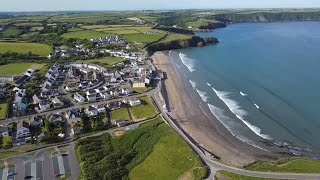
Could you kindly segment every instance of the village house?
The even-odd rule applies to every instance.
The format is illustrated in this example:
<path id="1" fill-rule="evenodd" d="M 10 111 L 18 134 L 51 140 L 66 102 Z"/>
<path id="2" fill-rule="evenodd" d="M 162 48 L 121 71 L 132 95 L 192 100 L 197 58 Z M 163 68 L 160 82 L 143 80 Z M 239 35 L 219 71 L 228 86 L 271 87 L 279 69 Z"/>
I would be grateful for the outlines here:
<path id="1" fill-rule="evenodd" d="M 64 103 L 57 97 L 55 97 L 52 101 L 54 107 L 57 108 L 65 106 L 64 105 Z"/>
<path id="2" fill-rule="evenodd" d="M 85 102 L 85 97 L 84 97 L 77 92 L 77 93 L 74 94 L 74 99 L 78 102 Z"/>
<path id="3" fill-rule="evenodd" d="M 95 116 L 99 114 L 97 113 L 99 113 L 97 109 L 91 106 L 89 106 L 89 108 L 87 110 L 87 114 L 90 116 Z"/>
<path id="4" fill-rule="evenodd" d="M 129 100 L 130 107 L 131 105 L 132 107 L 135 106 L 141 105 L 141 101 L 139 100 Z"/>
<path id="5" fill-rule="evenodd" d="M 51 105 L 49 101 L 47 100 L 43 100 L 39 103 L 39 107 L 41 111 L 45 111 L 51 108 Z"/>
<path id="6" fill-rule="evenodd" d="M 67 111 L 65 115 L 67 119 L 81 118 L 80 117 L 81 113 L 79 109 L 74 109 Z"/>
<path id="7" fill-rule="evenodd" d="M 106 107 L 105 109 L 104 105 L 101 104 L 101 105 L 94 106 L 97 110 L 99 113 L 105 113 L 106 111 Z"/>
<path id="8" fill-rule="evenodd" d="M 43 124 L 43 118 L 40 116 L 34 116 L 30 121 L 29 125 L 32 126 L 42 126 Z"/>
<path id="9" fill-rule="evenodd" d="M 29 123 L 28 123 L 24 121 L 21 121 L 17 123 L 17 127 L 16 138 L 17 139 L 27 138 L 30 137 Z"/>
<path id="10" fill-rule="evenodd" d="M 47 117 L 48 121 L 51 122 L 56 122 L 61 121 L 59 122 L 63 121 L 63 119 L 61 115 L 59 114 L 49 114 Z"/>
<path id="11" fill-rule="evenodd" d="M 64 88 L 68 91 L 75 91 L 79 90 L 79 85 L 75 83 L 71 83 L 69 84 Z"/>
<path id="12" fill-rule="evenodd" d="M 132 87 L 135 88 L 141 88 L 146 87 L 145 84 L 145 82 L 132 82 Z"/>

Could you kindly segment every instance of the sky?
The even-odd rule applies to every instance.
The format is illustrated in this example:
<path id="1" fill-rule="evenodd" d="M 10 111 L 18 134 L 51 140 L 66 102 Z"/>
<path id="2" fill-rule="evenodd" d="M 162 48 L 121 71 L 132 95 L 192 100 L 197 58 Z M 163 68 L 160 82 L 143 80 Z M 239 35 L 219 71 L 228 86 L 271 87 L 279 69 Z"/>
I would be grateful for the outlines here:
<path id="1" fill-rule="evenodd" d="M 148 9 L 153 10 L 176 9 L 218 9 L 241 8 L 320 8 L 320 0 L 0 0 L 0 12 L 17 11 L 53 11 L 76 10 L 144 10 Z"/>

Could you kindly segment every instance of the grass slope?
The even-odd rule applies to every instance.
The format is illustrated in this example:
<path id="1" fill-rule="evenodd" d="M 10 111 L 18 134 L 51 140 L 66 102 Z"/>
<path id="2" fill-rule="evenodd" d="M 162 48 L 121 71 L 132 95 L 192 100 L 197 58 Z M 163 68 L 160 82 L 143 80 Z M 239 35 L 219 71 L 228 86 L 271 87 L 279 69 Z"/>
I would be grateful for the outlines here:
<path id="1" fill-rule="evenodd" d="M 164 43 L 173 41 L 178 40 L 182 40 L 191 39 L 192 37 L 191 35 L 177 34 L 170 34 L 162 41 L 160 42 L 164 42 Z"/>
<path id="2" fill-rule="evenodd" d="M 26 53 L 31 51 L 34 54 L 42 56 L 46 56 L 50 53 L 52 52 L 52 47 L 48 45 L 35 43 L 22 43 L 4 42 L 0 42 L 0 53 L 13 52 L 22 53 Z"/>
<path id="3" fill-rule="evenodd" d="M 5 104 L 0 104 L 0 120 L 2 120 L 6 118 L 7 111 L 8 107 L 7 103 L 3 103 Z"/>
<path id="4" fill-rule="evenodd" d="M 107 134 L 100 136 L 80 140 L 76 147 L 77 156 L 80 161 L 80 165 L 83 177 L 87 179 L 128 179 L 128 173 L 130 178 L 130 179 L 145 178 L 152 177 L 151 179 L 175 179 L 188 172 L 195 172 L 198 178 L 203 178 L 206 173 L 206 170 L 204 166 L 186 143 L 160 118 L 158 119 L 141 125 L 135 130 L 129 131 L 120 137 L 112 138 Z M 147 164 L 152 171 L 146 171 L 140 168 L 146 168 Z M 159 172 L 155 178 L 151 176 L 158 171 L 159 169 Z M 201 173 L 197 173 L 200 171 L 191 171 L 194 169 L 201 169 Z M 156 162 L 150 164 L 150 160 L 157 160 Z"/>
<path id="5" fill-rule="evenodd" d="M 32 68 L 38 69 L 40 70 L 46 66 L 46 64 L 28 63 L 11 63 L 13 64 L 0 65 L 0 75 L 17 75 L 21 74 L 25 72 L 29 69 L 34 69 Z"/>
<path id="6" fill-rule="evenodd" d="M 320 173 L 320 161 L 318 160 L 309 159 L 301 158 L 285 158 L 287 159 L 282 159 L 277 161 L 269 162 L 259 161 L 247 167 L 246 169 L 254 171 L 258 171 L 277 172 L 284 172 L 305 173 Z"/>
<path id="7" fill-rule="evenodd" d="M 3 34 L 5 37 L 16 36 L 20 35 L 22 32 L 23 31 L 14 26 L 11 26 L 5 29 L 5 30 L 0 33 Z"/>
<path id="8" fill-rule="evenodd" d="M 158 114 L 158 110 L 155 107 L 150 97 L 146 96 L 138 98 L 141 100 L 142 104 L 137 106 L 131 107 L 129 109 L 132 117 L 135 122 L 139 121 L 154 117 L 155 116 Z"/>
<path id="9" fill-rule="evenodd" d="M 154 42 L 164 37 L 166 35 L 164 34 L 126 34 L 128 35 L 124 35 L 124 39 L 125 38 L 128 40 L 126 41 L 133 42 L 145 42 L 147 43 Z"/>
<path id="10" fill-rule="evenodd" d="M 80 62 L 84 62 L 96 64 L 104 67 L 109 68 L 116 64 L 117 64 L 124 61 L 124 59 L 122 58 L 114 57 L 108 56 L 110 57 L 106 57 L 99 59 L 82 60 L 77 61 Z"/>
<path id="11" fill-rule="evenodd" d="M 206 174 L 206 169 L 204 168 L 202 163 L 195 154 L 185 141 L 168 126 L 162 129 L 165 131 L 165 135 L 160 138 L 159 142 L 155 146 L 151 154 L 140 164 L 131 170 L 129 174 L 129 178 L 133 180 L 165 179 L 176 179 L 182 175 L 186 172 L 190 171 L 195 172 L 201 172 L 199 173 L 193 173 L 194 179 L 199 179 L 203 178 Z"/>

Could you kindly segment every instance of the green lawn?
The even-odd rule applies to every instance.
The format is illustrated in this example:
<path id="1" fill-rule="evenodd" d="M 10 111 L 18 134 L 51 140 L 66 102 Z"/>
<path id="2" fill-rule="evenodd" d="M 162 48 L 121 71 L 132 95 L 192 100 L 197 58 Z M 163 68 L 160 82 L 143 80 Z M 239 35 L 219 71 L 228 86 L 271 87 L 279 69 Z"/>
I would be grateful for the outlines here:
<path id="1" fill-rule="evenodd" d="M 148 43 L 156 41 L 164 37 L 166 35 L 164 34 L 127 34 L 129 35 L 124 35 L 124 39 L 125 38 L 128 40 L 126 41 L 133 42 L 144 42 Z"/>
<path id="2" fill-rule="evenodd" d="M 246 176 L 233 173 L 226 171 L 221 170 L 217 172 L 218 176 L 216 175 L 215 179 L 218 180 L 222 179 L 237 180 L 274 180 L 276 179 L 265 178 L 261 178 Z M 224 178 L 218 178 L 221 174 Z"/>
<path id="3" fill-rule="evenodd" d="M 6 118 L 6 116 L 8 108 L 8 104 L 6 103 L 2 104 L 0 104 L 0 120 L 2 120 Z"/>
<path id="4" fill-rule="evenodd" d="M 172 34 L 168 35 L 163 41 L 160 42 L 165 42 L 163 43 L 170 42 L 176 40 L 182 40 L 191 39 L 192 37 L 191 35 L 177 34 Z"/>
<path id="5" fill-rule="evenodd" d="M 154 88 L 150 87 L 142 87 L 140 88 L 131 88 L 131 90 L 137 93 L 141 93 L 146 92 Z"/>
<path id="6" fill-rule="evenodd" d="M 80 62 L 84 62 L 96 64 L 104 67 L 108 68 L 114 65 L 124 61 L 124 59 L 122 58 L 107 56 L 109 57 L 105 57 L 100 59 L 96 59 L 82 60 L 77 61 Z"/>
<path id="7" fill-rule="evenodd" d="M 307 159 L 303 158 L 285 158 L 287 159 L 283 159 L 276 161 L 269 162 L 259 161 L 247 167 L 246 169 L 254 171 L 258 171 L 279 172 L 284 172 L 305 173 L 320 173 L 320 160 Z"/>
<path id="8" fill-rule="evenodd" d="M 87 39 L 96 38 L 109 36 L 110 35 L 109 33 L 93 31 L 94 30 L 82 30 L 84 31 L 79 31 L 69 32 L 62 35 L 63 38 L 70 38 Z"/>
<path id="9" fill-rule="evenodd" d="M 43 44 L 35 43 L 24 43 L 6 42 L 0 42 L 0 53 L 13 52 L 22 53 L 26 53 L 31 51 L 34 54 L 42 56 L 46 56 L 53 51 L 52 46 L 47 45 Z"/>
<path id="10" fill-rule="evenodd" d="M 113 110 L 112 113 L 111 118 L 114 119 L 120 119 L 129 120 L 131 119 L 128 112 L 127 108 L 119 108 L 121 109 Z"/>
<path id="11" fill-rule="evenodd" d="M 39 69 L 41 71 L 46 65 L 46 64 L 28 63 L 10 63 L 12 64 L 0 65 L 0 75 L 17 75 L 21 74 L 25 72 L 29 69 L 34 69 L 32 68 Z"/>
<path id="12" fill-rule="evenodd" d="M 75 28 L 72 28 L 68 29 L 68 32 L 74 32 L 79 31 L 83 31 L 84 29 L 73 27 Z"/>
<path id="13" fill-rule="evenodd" d="M 149 96 L 145 96 L 138 99 L 140 99 L 142 103 L 142 104 L 138 106 L 130 107 L 129 109 L 132 117 L 134 121 L 139 121 L 154 117 L 155 116 L 158 114 L 158 110 L 155 107 L 150 97 Z"/>
<path id="14" fill-rule="evenodd" d="M 177 179 L 184 176 L 189 177 L 189 175 L 195 179 L 201 179 L 206 176 L 206 169 L 202 163 L 197 156 L 185 141 L 168 126 L 166 124 L 162 124 L 163 128 L 165 132 L 163 135 L 154 147 L 150 155 L 141 163 L 137 166 L 132 169 L 129 173 L 129 178 L 133 180 L 166 179 Z"/>

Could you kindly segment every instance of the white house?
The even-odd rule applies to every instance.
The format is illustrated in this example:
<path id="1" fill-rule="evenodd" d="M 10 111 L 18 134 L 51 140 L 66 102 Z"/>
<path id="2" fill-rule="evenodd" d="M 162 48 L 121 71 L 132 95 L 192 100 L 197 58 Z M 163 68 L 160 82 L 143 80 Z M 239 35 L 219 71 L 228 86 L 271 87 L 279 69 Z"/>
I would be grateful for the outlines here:
<path id="1" fill-rule="evenodd" d="M 99 113 L 103 113 L 106 112 L 106 107 L 105 109 L 104 105 L 97 105 L 99 106 L 95 106 L 95 107 Z"/>
<path id="2" fill-rule="evenodd" d="M 98 111 L 96 108 L 90 106 L 87 110 L 89 116 L 94 116 L 98 115 L 99 112 Z"/>
<path id="3" fill-rule="evenodd" d="M 141 104 L 141 101 L 139 100 L 129 100 L 130 107 L 131 106 L 137 106 Z"/>
<path id="4" fill-rule="evenodd" d="M 78 102 L 85 102 L 85 98 L 81 95 L 79 93 L 75 93 L 74 95 L 74 99 Z"/>
<path id="5" fill-rule="evenodd" d="M 79 90 L 79 86 L 75 83 L 70 83 L 72 84 L 69 84 L 64 88 L 68 91 L 75 91 Z"/>

